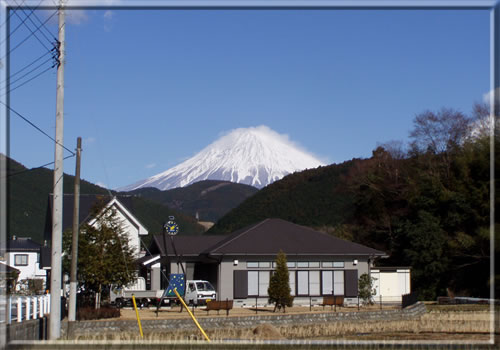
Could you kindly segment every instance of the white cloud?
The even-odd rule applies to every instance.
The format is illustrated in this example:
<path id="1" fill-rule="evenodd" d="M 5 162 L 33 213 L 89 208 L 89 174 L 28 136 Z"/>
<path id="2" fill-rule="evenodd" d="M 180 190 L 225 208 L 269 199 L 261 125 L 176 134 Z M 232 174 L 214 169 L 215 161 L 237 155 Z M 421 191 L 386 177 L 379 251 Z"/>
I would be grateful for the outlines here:
<path id="1" fill-rule="evenodd" d="M 114 15 L 114 12 L 110 10 L 106 10 L 103 16 L 106 19 L 112 19 Z"/>
<path id="2" fill-rule="evenodd" d="M 483 96 L 483 100 L 484 102 L 489 104 L 490 103 L 490 99 L 494 96 L 493 95 L 494 90 L 490 90 L 490 91 L 484 94 Z M 496 88 L 497 92 L 497 99 L 499 95 L 500 97 L 500 88 Z"/>
<path id="3" fill-rule="evenodd" d="M 84 139 L 83 140 L 83 145 L 88 144 L 92 144 L 97 140 L 93 137 L 91 136 L 89 137 L 88 137 Z"/>
<path id="4" fill-rule="evenodd" d="M 149 164 L 148 165 L 147 163 L 146 168 L 149 169 L 156 167 L 157 164 L 155 163 L 151 163 Z"/>
<path id="5" fill-rule="evenodd" d="M 88 20 L 88 16 L 86 11 L 84 10 L 72 10 L 70 9 L 66 10 L 66 21 L 72 24 L 78 25 Z"/>

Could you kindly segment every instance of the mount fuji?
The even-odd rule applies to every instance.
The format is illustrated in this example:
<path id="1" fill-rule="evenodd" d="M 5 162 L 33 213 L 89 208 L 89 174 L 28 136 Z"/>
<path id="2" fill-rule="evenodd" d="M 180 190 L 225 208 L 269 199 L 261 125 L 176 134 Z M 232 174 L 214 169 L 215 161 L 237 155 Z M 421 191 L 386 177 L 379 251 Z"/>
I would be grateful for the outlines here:
<path id="1" fill-rule="evenodd" d="M 273 182 L 282 178 L 287 174 L 324 165 L 322 162 L 290 141 L 286 135 L 281 135 L 266 126 L 242 128 L 235 129 L 218 139 L 191 158 L 172 168 L 146 179 L 119 189 L 121 191 L 129 191 L 145 187 L 155 187 L 161 190 L 166 190 L 189 185 L 202 180 L 223 180 L 250 185 L 258 188 L 262 188 Z"/>

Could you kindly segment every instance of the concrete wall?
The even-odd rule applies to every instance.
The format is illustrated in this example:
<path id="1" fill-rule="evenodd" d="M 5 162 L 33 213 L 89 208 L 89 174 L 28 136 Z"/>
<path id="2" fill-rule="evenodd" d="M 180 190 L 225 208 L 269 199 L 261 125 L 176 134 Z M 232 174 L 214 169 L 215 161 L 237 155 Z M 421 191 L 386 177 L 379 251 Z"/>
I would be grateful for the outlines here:
<path id="1" fill-rule="evenodd" d="M 402 310 L 388 310 L 353 312 L 337 312 L 306 314 L 286 314 L 281 313 L 272 315 L 261 315 L 241 317 L 211 317 L 197 319 L 203 329 L 225 328 L 229 327 L 238 328 L 254 327 L 260 324 L 267 323 L 272 324 L 277 326 L 281 325 L 300 324 L 298 325 L 340 321 L 356 321 L 377 320 L 384 321 L 410 319 L 417 317 L 425 313 L 426 309 L 424 303 L 419 303 Z M 121 321 L 84 321 L 78 322 L 78 327 L 73 329 L 73 337 L 84 334 L 106 333 L 129 332 L 138 333 L 137 323 L 135 320 Z M 145 320 L 141 322 L 144 333 L 189 329 L 195 327 L 191 319 L 175 319 L 163 320 Z M 66 337 L 67 327 L 67 322 L 63 322 L 63 326 L 61 334 L 64 339 Z"/>
<path id="2" fill-rule="evenodd" d="M 7 339 L 7 343 L 11 341 L 20 340 L 42 340 L 47 339 L 48 320 L 47 316 L 39 319 L 30 320 L 19 323 L 15 322 L 4 327 L 0 327 L 1 332 L 0 337 Z"/>

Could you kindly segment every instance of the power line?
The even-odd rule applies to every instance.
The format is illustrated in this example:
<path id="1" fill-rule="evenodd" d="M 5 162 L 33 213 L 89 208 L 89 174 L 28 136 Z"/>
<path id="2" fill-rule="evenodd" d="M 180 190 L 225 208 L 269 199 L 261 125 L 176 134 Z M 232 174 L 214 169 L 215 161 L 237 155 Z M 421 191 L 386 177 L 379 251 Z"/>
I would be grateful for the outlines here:
<path id="1" fill-rule="evenodd" d="M 49 58 L 29 71 L 18 78 L 14 80 L 10 81 L 10 86 L 27 76 L 41 67 L 49 61 L 52 60 L 52 57 L 49 57 Z M 0 90 L 1 91 L 7 88 L 7 86 L 3 86 L 5 87 L 1 87 Z M 28 79 L 25 83 L 31 81 L 31 78 L 29 81 Z M 23 83 L 23 84 L 16 87 L 17 88 L 25 84 Z M 55 66 L 51 66 L 49 69 L 54 67 Z M 34 79 L 36 76 L 32 78 Z M 44 72 L 40 73 L 43 74 Z M 13 89 L 9 90 L 12 91 L 12 90 Z"/>
<path id="2" fill-rule="evenodd" d="M 17 7 L 11 10 L 11 11 L 5 20 L 1 25 L 0 23 L 0 28 L 2 28 L 5 24 L 6 26 L 6 24 L 12 15 L 14 11 L 21 8 L 21 7 L 25 2 L 25 0 L 23 0 L 21 4 L 22 5 L 15 6 Z M 41 0 L 40 4 L 42 1 L 44 0 Z M 40 5 L 39 3 L 38 7 Z"/>
<path id="3" fill-rule="evenodd" d="M 32 15 L 36 18 L 41 25 L 41 28 L 45 29 L 52 37 L 52 39 L 49 39 L 42 29 L 40 32 L 44 37 L 50 44 L 57 40 L 52 33 L 50 33 L 45 25 L 41 21 L 38 17 L 35 12 L 35 10 L 32 10 L 29 18 L 28 18 L 31 23 L 36 27 L 37 25 L 33 20 L 31 16 Z M 24 8 L 20 8 L 24 15 L 25 13 L 25 12 Z M 27 25 L 25 22 L 25 26 L 31 31 L 31 30 Z M 16 10 L 16 14 L 21 20 L 21 17 L 17 14 Z M 17 0 L 14 0 L 16 4 L 17 4 Z"/>
<path id="4" fill-rule="evenodd" d="M 55 161 L 53 161 L 43 165 L 29 169 L 26 169 L 15 173 L 7 174 L 4 178 L 18 175 L 34 170 L 46 167 L 46 166 L 51 165 L 55 163 Z M 64 158 L 63 160 L 65 160 L 67 159 L 75 156 L 75 154 L 71 155 L 69 155 Z"/>
<path id="5" fill-rule="evenodd" d="M 8 109 L 14 113 L 33 127 L 40 132 L 46 136 L 54 142 L 69 152 L 74 156 L 75 154 L 74 152 L 68 149 L 68 148 L 61 144 L 42 130 L 32 122 L 8 105 L 4 103 L 4 102 L 0 100 L 0 103 L 7 107 Z"/>
<path id="6" fill-rule="evenodd" d="M 11 54 L 12 52 L 29 39 L 34 33 L 33 31 L 31 34 L 24 39 L 14 47 L 11 49 L 7 55 Z M 51 16 L 48 17 L 42 24 L 42 25 L 48 22 L 58 11 L 54 11 Z M 37 27 L 35 32 L 38 31 L 41 26 L 41 25 Z M 1 58 L 5 58 L 5 56 Z"/>
<path id="7" fill-rule="evenodd" d="M 29 27 L 25 21 L 23 22 L 25 26 L 31 33 L 31 35 L 35 37 L 46 50 L 50 52 L 50 48 L 49 50 L 47 47 L 40 39 L 35 33 L 38 32 L 43 33 L 43 32 L 39 30 L 40 26 L 33 32 L 33 30 Z M 18 17 L 18 18 L 22 20 L 21 16 L 16 11 L 15 13 Z M 31 19 L 30 17 L 26 17 L 29 18 L 32 23 L 34 23 Z M 35 13 L 32 10 L 31 14 Z M 24 14 L 24 9 L 23 12 Z M 49 42 L 50 44 L 50 39 Z"/>
<path id="8" fill-rule="evenodd" d="M 36 14 L 37 13 L 33 13 L 34 17 L 38 20 L 39 23 L 41 23 L 43 27 L 46 31 L 53 39 L 55 41 L 57 41 L 56 36 L 47 28 L 48 27 L 44 25 L 40 19 Z M 51 40 L 49 39 L 48 39 L 49 41 Z M 43 32 L 42 33 L 43 35 Z"/>
<path id="9" fill-rule="evenodd" d="M 9 92 L 11 92 L 19 88 L 33 80 L 38 77 L 45 73 L 54 68 L 54 66 L 51 66 L 46 69 L 33 77 L 14 87 L 10 89 L 9 88 Z M 6 94 L 2 95 L 5 96 Z M 10 108 L 9 106 L 8 108 Z"/>
<path id="10" fill-rule="evenodd" d="M 30 63 L 25 66 L 14 73 L 10 75 L 10 78 L 12 78 L 23 71 L 31 66 L 46 56 L 49 53 L 45 53 Z M 1 84 L 3 84 L 8 80 L 6 79 L 1 82 L 0 83 Z"/>
<path id="11" fill-rule="evenodd" d="M 6 38 L 1 41 L 0 44 L 4 43 L 5 41 L 9 39 L 12 34 L 13 34 L 21 27 L 31 14 L 27 16 L 22 22 L 18 24 L 16 28 L 9 33 Z M 12 12 L 12 14 L 9 14 L 9 19 L 15 11 L 14 9 Z"/>

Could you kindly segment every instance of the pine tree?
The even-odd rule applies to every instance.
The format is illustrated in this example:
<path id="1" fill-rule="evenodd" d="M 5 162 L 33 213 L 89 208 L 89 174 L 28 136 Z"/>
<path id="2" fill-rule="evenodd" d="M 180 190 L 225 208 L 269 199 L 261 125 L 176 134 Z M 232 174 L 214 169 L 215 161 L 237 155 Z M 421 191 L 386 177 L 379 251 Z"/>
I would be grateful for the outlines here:
<path id="1" fill-rule="evenodd" d="M 286 256 L 284 252 L 280 250 L 277 256 L 276 261 L 276 269 L 272 275 L 270 279 L 270 283 L 268 288 L 269 302 L 271 304 L 275 304 L 274 312 L 283 308 L 284 313 L 286 306 L 291 307 L 293 303 L 293 296 L 291 296 L 291 290 L 289 284 L 289 275 Z"/>

